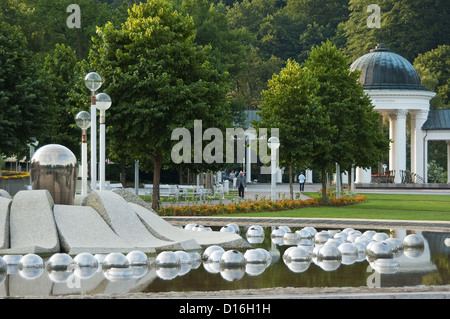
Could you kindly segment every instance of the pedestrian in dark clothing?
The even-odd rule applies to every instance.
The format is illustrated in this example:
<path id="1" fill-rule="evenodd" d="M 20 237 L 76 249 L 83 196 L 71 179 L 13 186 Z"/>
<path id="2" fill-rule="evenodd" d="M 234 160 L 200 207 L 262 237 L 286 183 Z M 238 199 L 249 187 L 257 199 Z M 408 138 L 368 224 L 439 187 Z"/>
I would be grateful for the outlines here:
<path id="1" fill-rule="evenodd" d="M 246 182 L 245 177 L 243 172 L 241 171 L 237 179 L 237 185 L 239 193 L 239 196 L 242 198 L 244 198 L 244 191 L 246 186 Z"/>

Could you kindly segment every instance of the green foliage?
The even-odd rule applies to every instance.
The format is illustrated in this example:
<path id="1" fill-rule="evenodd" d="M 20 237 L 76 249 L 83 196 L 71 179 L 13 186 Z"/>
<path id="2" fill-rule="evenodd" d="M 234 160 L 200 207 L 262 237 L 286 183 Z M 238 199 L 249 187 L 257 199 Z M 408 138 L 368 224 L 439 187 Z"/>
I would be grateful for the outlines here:
<path id="1" fill-rule="evenodd" d="M 171 133 L 175 128 L 182 127 L 193 129 L 195 119 L 203 121 L 209 127 L 225 128 L 230 124 L 229 105 L 226 96 L 228 89 L 227 74 L 218 72 L 207 59 L 207 48 L 201 48 L 195 44 L 195 33 L 193 19 L 174 10 L 169 1 L 157 0 L 147 3 L 133 6 L 125 23 L 118 29 L 111 22 L 98 29 L 98 38 L 94 39 L 94 45 L 90 57 L 92 67 L 106 79 L 103 91 L 111 96 L 113 104 L 107 116 L 109 146 L 112 151 L 133 158 L 149 157 L 153 162 L 154 184 L 159 185 L 159 175 L 164 159 L 169 157 L 172 146 Z M 158 199 L 159 194 L 157 190 L 153 197 Z M 157 204 L 159 200 L 154 200 L 153 204 Z"/>
<path id="2" fill-rule="evenodd" d="M 428 182 L 431 183 L 446 183 L 447 181 L 447 174 L 442 167 L 438 165 L 439 164 L 435 161 L 433 160 L 428 163 Z"/>
<path id="3" fill-rule="evenodd" d="M 40 133 L 45 131 L 47 127 L 46 116 L 47 109 L 45 108 L 47 100 L 43 81 L 37 77 L 36 65 L 33 61 L 32 56 L 27 49 L 27 42 L 25 37 L 18 27 L 12 26 L 5 22 L 0 22 L 0 138 L 0 154 L 7 155 L 23 155 L 27 154 L 27 148 L 26 143 L 30 142 L 32 137 L 38 137 Z"/>

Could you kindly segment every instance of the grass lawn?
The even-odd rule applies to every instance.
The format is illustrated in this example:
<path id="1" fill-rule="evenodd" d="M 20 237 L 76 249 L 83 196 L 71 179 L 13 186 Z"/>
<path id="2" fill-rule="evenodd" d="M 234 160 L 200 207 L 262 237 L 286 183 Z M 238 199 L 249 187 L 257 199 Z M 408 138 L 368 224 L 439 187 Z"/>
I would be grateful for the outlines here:
<path id="1" fill-rule="evenodd" d="M 316 207 L 276 212 L 258 213 L 234 214 L 227 216 L 266 217 L 288 217 L 311 218 L 342 218 L 381 219 L 404 220 L 429 220 L 450 221 L 450 196 L 440 195 L 414 195 L 392 194 L 364 194 L 368 200 L 364 203 L 349 206 L 335 207 Z M 317 197 L 318 193 L 306 193 L 311 197 Z"/>

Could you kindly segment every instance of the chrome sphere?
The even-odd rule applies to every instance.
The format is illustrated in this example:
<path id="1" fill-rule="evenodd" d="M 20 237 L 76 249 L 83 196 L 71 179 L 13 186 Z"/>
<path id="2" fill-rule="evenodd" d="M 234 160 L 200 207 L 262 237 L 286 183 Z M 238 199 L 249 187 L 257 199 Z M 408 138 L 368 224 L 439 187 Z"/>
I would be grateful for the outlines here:
<path id="1" fill-rule="evenodd" d="M 127 268 L 130 266 L 129 262 L 127 258 L 124 254 L 116 252 L 112 252 L 114 253 L 109 253 L 105 258 L 102 265 L 103 269 L 118 268 Z"/>
<path id="2" fill-rule="evenodd" d="M 306 262 L 310 262 L 311 261 L 311 257 L 310 253 L 302 248 L 298 247 L 291 247 L 293 248 L 289 250 L 286 255 L 284 255 L 286 261 Z"/>
<path id="3" fill-rule="evenodd" d="M 65 253 L 58 253 L 51 256 L 47 263 L 47 269 L 50 270 L 65 271 L 70 270 L 71 272 L 74 268 L 75 263 L 71 256 Z"/>
<path id="4" fill-rule="evenodd" d="M 75 264 L 75 269 L 74 273 L 77 277 L 86 279 L 92 277 L 97 271 L 99 267 L 99 265 L 98 260 L 90 253 L 84 252 L 75 256 L 73 260 L 74 260 Z"/>
<path id="5" fill-rule="evenodd" d="M 189 254 L 187 252 L 183 251 L 174 251 L 175 255 L 177 255 L 180 260 L 180 264 L 192 264 L 191 258 Z"/>
<path id="6" fill-rule="evenodd" d="M 325 245 L 331 245 L 337 247 L 344 242 L 343 241 L 343 240 L 338 238 L 334 238 L 332 237 L 328 239 L 324 244 Z"/>
<path id="7" fill-rule="evenodd" d="M 97 259 L 98 265 L 99 265 L 103 264 L 105 257 L 109 254 L 101 254 L 99 253 L 94 255 L 95 259 Z"/>
<path id="8" fill-rule="evenodd" d="M 277 227 L 283 229 L 287 232 L 291 232 L 291 228 L 287 226 L 283 225 Z"/>
<path id="9" fill-rule="evenodd" d="M 141 251 L 139 251 L 135 250 L 137 251 L 132 251 L 130 252 L 125 256 L 130 266 L 148 266 L 149 264 L 149 260 L 146 254 Z"/>
<path id="10" fill-rule="evenodd" d="M 397 238 L 387 238 L 387 239 L 383 241 L 389 245 L 394 254 L 401 254 L 403 251 L 403 243 Z"/>
<path id="11" fill-rule="evenodd" d="M 156 257 L 155 261 L 155 265 L 159 267 L 178 267 L 178 271 L 179 271 L 180 261 L 179 257 L 173 252 L 171 251 L 164 251 L 160 253 Z"/>
<path id="12" fill-rule="evenodd" d="M 393 258 L 393 252 L 390 246 L 384 242 L 378 241 L 370 244 L 366 247 L 367 253 L 368 256 L 376 259 L 383 258 L 389 258 L 389 259 Z"/>
<path id="13" fill-rule="evenodd" d="M 5 255 L 2 257 L 8 266 L 18 266 L 18 264 L 20 260 L 23 256 L 24 255 Z"/>
<path id="14" fill-rule="evenodd" d="M 44 268 L 44 264 L 43 260 L 39 255 L 31 253 L 24 255 L 19 261 L 18 265 L 19 269 L 28 268 Z"/>
<path id="15" fill-rule="evenodd" d="M 325 245 L 325 244 L 319 249 L 317 257 L 318 261 L 329 260 L 339 260 L 339 262 L 342 258 L 342 256 L 341 252 L 336 246 L 332 245 Z"/>
<path id="16" fill-rule="evenodd" d="M 193 230 L 193 228 L 199 226 L 196 224 L 191 223 L 187 224 L 184 228 L 186 230 Z"/>
<path id="17" fill-rule="evenodd" d="M 177 266 L 156 266 L 156 273 L 158 277 L 164 280 L 171 280 L 177 277 L 178 273 L 179 273 L 181 268 L 180 265 L 175 265 Z"/>
<path id="18" fill-rule="evenodd" d="M 278 227 L 274 229 L 273 229 L 271 233 L 271 237 L 283 237 L 286 232 L 287 232 L 285 228 L 282 228 Z"/>
<path id="19" fill-rule="evenodd" d="M 361 236 L 361 235 L 357 233 L 352 233 L 354 234 L 350 234 L 348 235 L 346 240 L 351 243 L 355 242 L 356 239 Z"/>
<path id="20" fill-rule="evenodd" d="M 232 227 L 234 229 L 237 234 L 241 233 L 240 232 L 240 229 L 238 225 L 234 223 L 229 223 L 225 226 Z"/>
<path id="21" fill-rule="evenodd" d="M 265 255 L 266 265 L 267 266 L 271 264 L 272 258 L 271 254 L 266 249 L 262 248 L 256 248 L 256 250 L 260 251 Z"/>
<path id="22" fill-rule="evenodd" d="M 229 250 L 222 254 L 222 255 L 220 259 L 220 266 L 227 267 L 243 267 L 245 264 L 245 260 L 244 255 L 240 252 L 236 250 Z"/>
<path id="23" fill-rule="evenodd" d="M 342 230 L 343 233 L 347 233 L 349 236 L 350 232 L 351 232 L 355 230 L 354 228 L 349 227 Z"/>
<path id="24" fill-rule="evenodd" d="M 28 279 L 35 279 L 41 276 L 44 270 L 44 264 L 43 259 L 39 256 L 35 254 L 30 253 L 25 255 L 19 260 L 18 267 L 18 271 L 21 276 L 22 277 Z"/>
<path id="25" fill-rule="evenodd" d="M 369 237 L 371 240 L 372 238 L 377 232 L 373 230 L 367 230 L 362 234 L 365 236 Z"/>
<path id="26" fill-rule="evenodd" d="M 315 245 L 321 244 L 325 244 L 325 243 L 328 239 L 332 237 L 330 233 L 328 231 L 322 230 L 321 232 L 317 232 L 314 236 L 314 241 Z"/>
<path id="27" fill-rule="evenodd" d="M 216 250 L 220 250 L 224 252 L 225 250 L 221 247 L 217 245 L 210 245 L 212 246 L 208 246 L 204 251 L 202 255 L 202 259 L 205 260 L 207 260 L 212 253 L 212 252 Z"/>
<path id="28" fill-rule="evenodd" d="M 222 256 L 225 252 L 226 251 L 222 250 L 219 249 L 217 250 L 212 251 L 207 260 L 207 262 L 212 263 L 216 262 L 216 263 L 220 262 L 220 260 Z"/>
<path id="29" fill-rule="evenodd" d="M 302 228 L 310 232 L 312 236 L 313 238 L 314 236 L 317 232 L 317 231 L 314 227 L 310 226 L 305 226 L 307 227 Z"/>
<path id="30" fill-rule="evenodd" d="M 286 232 L 283 236 L 283 242 L 287 245 L 295 245 L 299 243 L 300 241 L 300 237 L 298 233 L 294 232 Z"/>
<path id="31" fill-rule="evenodd" d="M 234 227 L 226 225 L 222 227 L 221 226 L 220 232 L 230 232 L 234 233 L 236 232 Z"/>
<path id="32" fill-rule="evenodd" d="M 342 241 L 346 241 L 348 236 L 350 235 L 346 232 L 341 232 L 337 233 L 332 237 L 336 239 L 341 239 Z"/>
<path id="33" fill-rule="evenodd" d="M 135 278 L 135 273 L 132 269 L 128 267 L 124 268 L 119 268 L 113 267 L 108 269 L 104 269 L 104 275 L 108 280 L 113 282 L 118 281 L 130 280 L 134 278 Z"/>
<path id="34" fill-rule="evenodd" d="M 371 239 L 374 241 L 378 241 L 380 242 L 390 237 L 389 236 L 389 235 L 385 233 L 381 232 L 378 232 L 374 234 Z"/>
<path id="35" fill-rule="evenodd" d="M 266 264 L 264 263 L 246 263 L 245 266 L 245 272 L 250 276 L 257 276 L 263 273 L 266 268 Z"/>
<path id="36" fill-rule="evenodd" d="M 261 263 L 265 264 L 266 262 L 266 256 L 264 252 L 260 250 L 254 249 L 248 249 L 244 254 L 244 258 L 246 263 Z"/>
<path id="37" fill-rule="evenodd" d="M 202 262 L 202 258 L 200 254 L 197 252 L 190 252 L 189 255 L 190 255 L 191 263 L 191 267 L 192 269 L 196 269 L 200 266 Z"/>
<path id="38" fill-rule="evenodd" d="M 423 248 L 424 246 L 424 241 L 422 237 L 416 234 L 410 234 L 406 236 L 405 236 L 402 243 L 405 248 Z"/>
<path id="39" fill-rule="evenodd" d="M 264 237 L 264 231 L 261 227 L 253 226 L 252 226 L 247 230 L 246 235 L 248 237 Z"/>
<path id="40" fill-rule="evenodd" d="M 313 238 L 313 234 L 311 232 L 304 228 L 301 229 L 296 231 L 297 232 L 301 239 L 311 239 Z"/>
<path id="41" fill-rule="evenodd" d="M 301 240 L 297 246 L 307 251 L 308 253 L 312 254 L 312 252 L 314 248 L 314 246 L 311 240 Z"/>
<path id="42" fill-rule="evenodd" d="M 337 269 L 338 269 L 341 264 L 341 259 L 337 259 L 333 260 L 318 260 L 317 264 L 322 270 L 329 271 L 333 271 Z"/>
<path id="43" fill-rule="evenodd" d="M 348 265 L 352 264 L 357 260 L 358 256 L 358 249 L 354 244 L 350 243 L 344 243 L 340 245 L 339 244 L 338 248 L 341 252 L 342 256 L 342 264 Z"/>

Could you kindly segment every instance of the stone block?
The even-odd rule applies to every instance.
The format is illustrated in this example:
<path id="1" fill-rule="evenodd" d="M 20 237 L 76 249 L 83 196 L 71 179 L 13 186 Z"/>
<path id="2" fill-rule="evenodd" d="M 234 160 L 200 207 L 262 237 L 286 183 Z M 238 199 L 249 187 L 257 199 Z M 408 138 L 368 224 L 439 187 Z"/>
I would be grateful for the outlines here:
<path id="1" fill-rule="evenodd" d="M 135 250 L 134 246 L 121 239 L 106 223 L 96 210 L 88 206 L 54 205 L 54 215 L 59 235 L 61 251 L 72 255 L 84 252 L 88 252 L 93 254 L 98 253 L 106 253 L 117 252 L 126 253 Z"/>
<path id="2" fill-rule="evenodd" d="M 10 210 L 10 245 L 11 253 L 56 253 L 60 251 L 59 239 L 53 215 L 53 210 L 54 202 L 50 194 L 47 190 L 32 190 L 30 191 L 19 191 L 15 196 L 12 202 Z"/>
<path id="3" fill-rule="evenodd" d="M 0 196 L 0 249 L 8 249 L 9 247 L 9 230 L 10 210 L 12 200 L 8 198 Z"/>
<path id="4" fill-rule="evenodd" d="M 111 228 L 121 239 L 140 250 L 144 252 L 154 251 L 152 249 L 161 250 L 178 250 L 184 248 L 177 242 L 160 240 L 151 234 L 147 229 L 133 210 L 123 198 L 117 194 L 111 191 L 91 191 L 86 201 L 86 205 L 95 209 Z"/>

